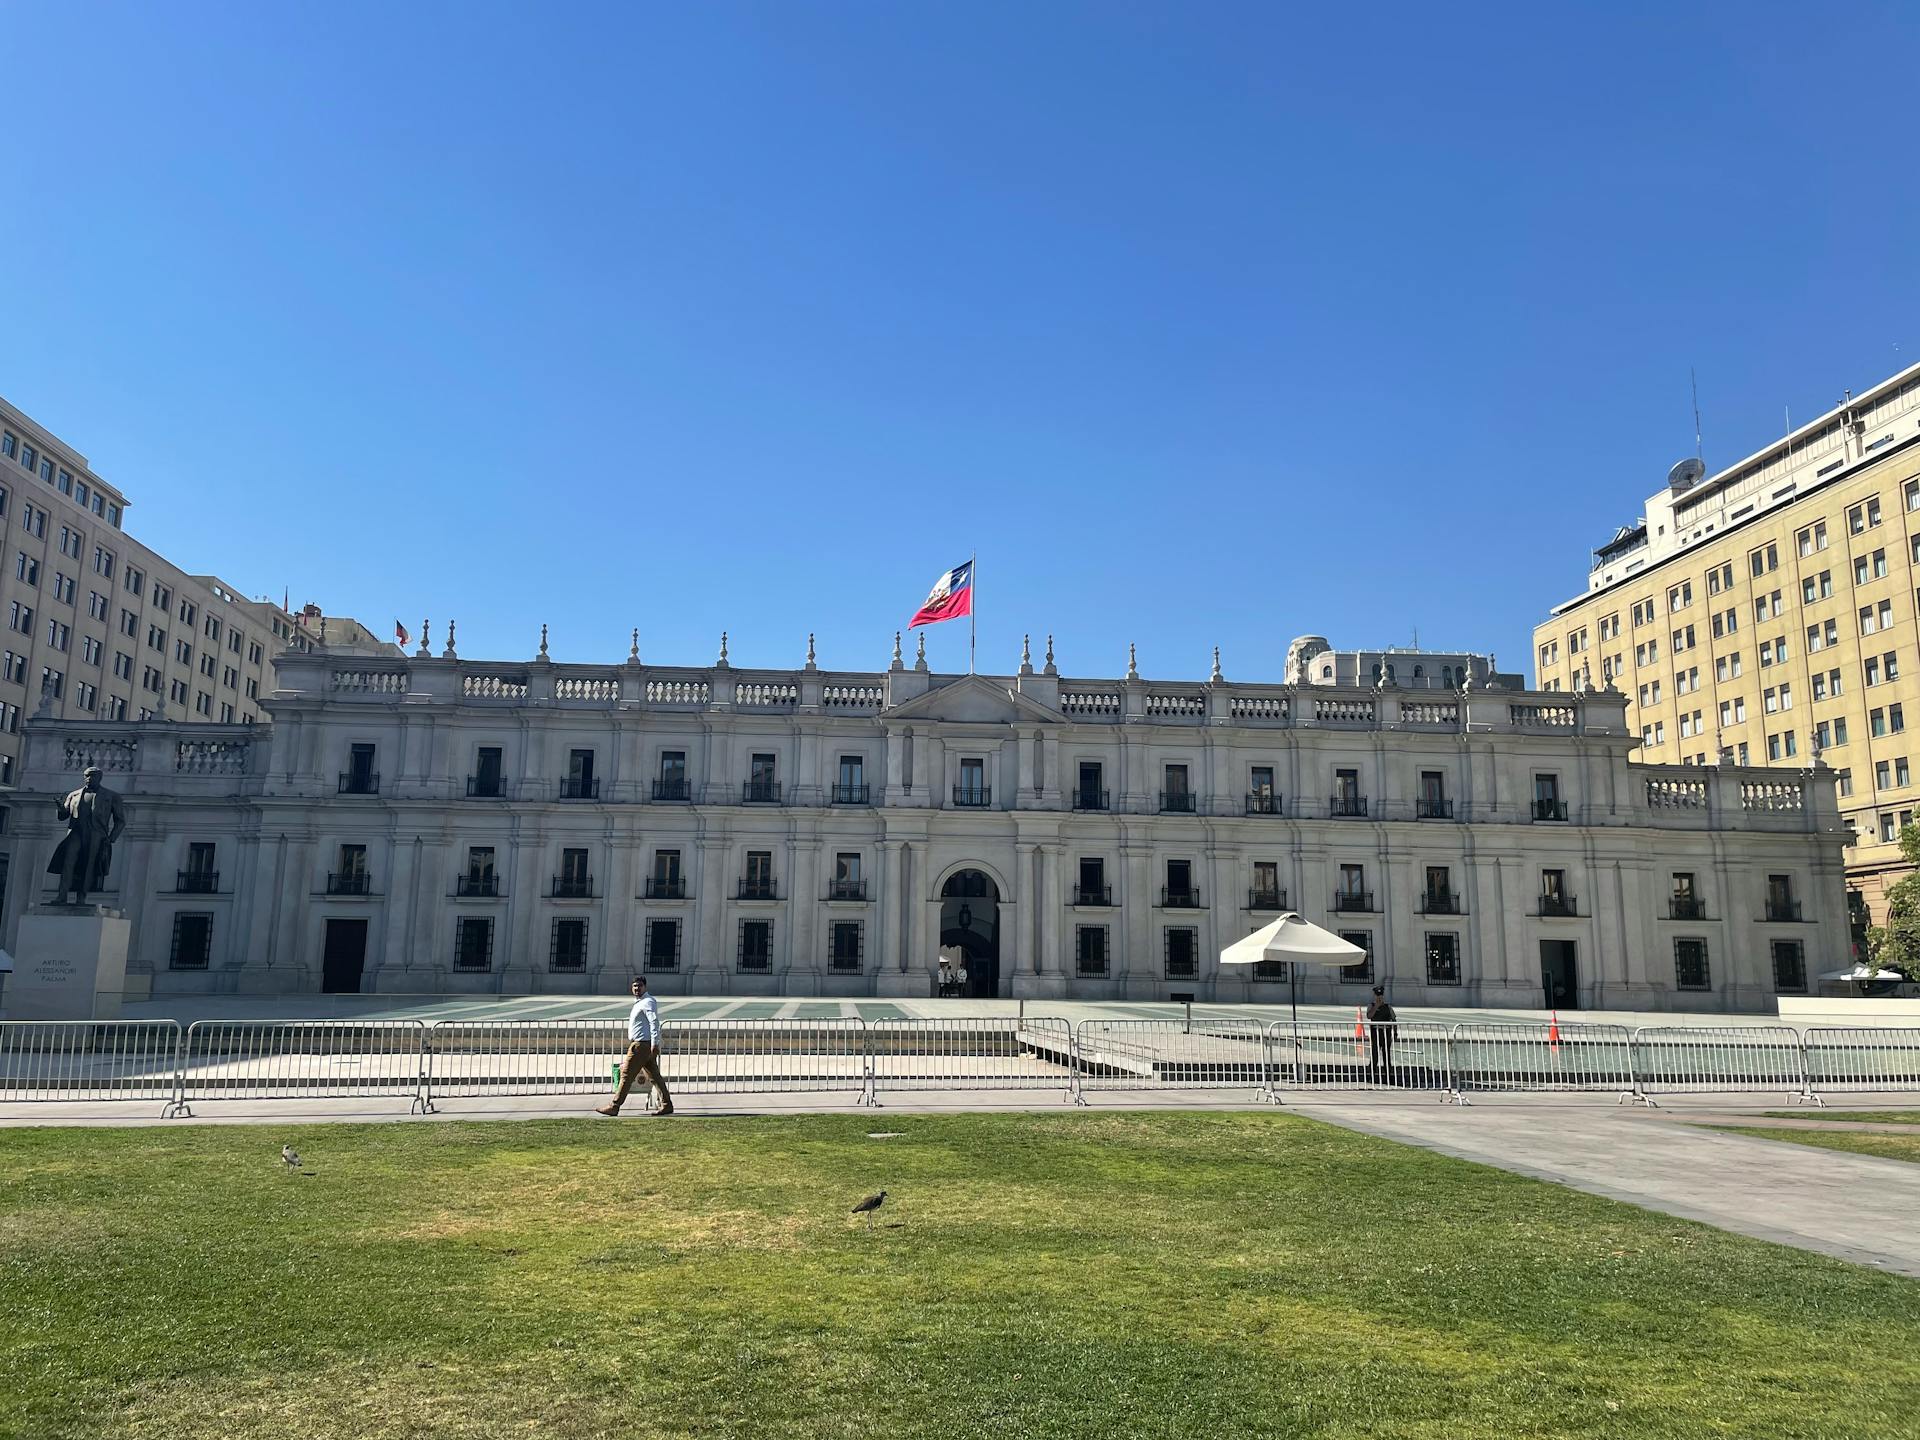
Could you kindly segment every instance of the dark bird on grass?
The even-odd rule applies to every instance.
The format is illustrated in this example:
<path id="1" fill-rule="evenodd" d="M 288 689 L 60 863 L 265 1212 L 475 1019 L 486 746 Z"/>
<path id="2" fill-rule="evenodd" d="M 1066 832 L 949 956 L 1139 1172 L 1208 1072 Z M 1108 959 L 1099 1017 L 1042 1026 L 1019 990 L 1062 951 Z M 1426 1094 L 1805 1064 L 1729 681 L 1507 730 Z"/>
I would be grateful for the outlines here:
<path id="1" fill-rule="evenodd" d="M 282 1161 L 289 1172 L 294 1172 L 300 1170 L 302 1162 L 300 1156 L 290 1145 L 284 1145 L 280 1153 Z"/>
<path id="2" fill-rule="evenodd" d="M 863 1199 L 853 1207 L 850 1213 L 865 1215 L 867 1228 L 870 1232 L 872 1224 L 872 1214 L 883 1205 L 888 1192 L 884 1190 Z"/>

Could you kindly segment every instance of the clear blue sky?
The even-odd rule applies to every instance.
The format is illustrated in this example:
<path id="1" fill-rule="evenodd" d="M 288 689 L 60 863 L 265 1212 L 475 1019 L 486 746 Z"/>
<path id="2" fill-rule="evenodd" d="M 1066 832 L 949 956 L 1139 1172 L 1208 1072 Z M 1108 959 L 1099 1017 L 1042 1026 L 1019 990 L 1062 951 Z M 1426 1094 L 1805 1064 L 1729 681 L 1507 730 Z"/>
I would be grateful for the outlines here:
<path id="1" fill-rule="evenodd" d="M 1011 669 L 1022 631 L 1054 632 L 1068 674 L 1117 675 L 1132 639 L 1148 676 L 1203 676 L 1215 642 L 1232 677 L 1277 679 L 1289 637 L 1487 647 L 1521 667 L 1534 621 L 1582 586 L 1587 555 L 1694 446 L 1687 371 L 1696 366 L 1711 467 L 1919 357 L 1913 78 L 1920 23 L 1912 7 L 1350 7 L 1200 4 L 103 5 L 7 1 L 0 389 L 132 494 L 131 530 L 175 560 L 376 625 L 458 618 L 464 655 L 527 656 L 548 621 L 557 659 L 618 661 L 636 624 L 649 661 L 706 664 L 726 627 L 736 665 L 797 665 L 814 629 L 823 666 L 873 667 L 938 572 L 979 550 L 982 669 Z M 965 667 L 965 623 L 929 632 L 936 668 Z"/>

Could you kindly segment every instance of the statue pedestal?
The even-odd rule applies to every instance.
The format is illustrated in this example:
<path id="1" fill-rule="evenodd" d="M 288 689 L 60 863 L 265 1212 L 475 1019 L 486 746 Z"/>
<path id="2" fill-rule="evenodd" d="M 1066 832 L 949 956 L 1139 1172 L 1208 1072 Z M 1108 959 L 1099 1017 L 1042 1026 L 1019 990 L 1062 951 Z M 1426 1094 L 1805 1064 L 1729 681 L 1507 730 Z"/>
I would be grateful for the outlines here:
<path id="1" fill-rule="evenodd" d="M 15 947 L 15 969 L 6 989 L 7 1020 L 113 1020 L 119 1018 L 131 928 L 123 912 L 92 905 L 34 905 L 20 918 Z"/>

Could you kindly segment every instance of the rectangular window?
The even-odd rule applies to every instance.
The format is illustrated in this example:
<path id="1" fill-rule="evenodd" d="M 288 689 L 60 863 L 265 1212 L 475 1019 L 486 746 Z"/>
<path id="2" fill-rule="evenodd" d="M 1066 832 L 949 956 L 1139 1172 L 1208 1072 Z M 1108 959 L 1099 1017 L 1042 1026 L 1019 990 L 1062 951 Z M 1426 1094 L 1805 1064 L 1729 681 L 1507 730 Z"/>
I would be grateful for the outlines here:
<path id="1" fill-rule="evenodd" d="M 565 917 L 552 920 L 550 963 L 551 970 L 562 972 L 583 971 L 587 964 L 588 922 L 584 917 Z"/>
<path id="2" fill-rule="evenodd" d="M 589 851 L 583 847 L 562 848 L 559 874 L 555 877 L 554 894 L 556 898 L 592 898 L 592 879 L 589 869 Z"/>
<path id="3" fill-rule="evenodd" d="M 1187 927 L 1170 927 L 1164 931 L 1165 975 L 1171 979 L 1192 978 L 1197 975 L 1198 930 Z"/>
<path id="4" fill-rule="evenodd" d="M 598 781 L 595 775 L 595 752 L 590 748 L 572 748 L 569 752 L 567 773 L 561 787 L 561 799 L 595 799 L 598 795 Z"/>
<path id="5" fill-rule="evenodd" d="M 1430 932 L 1425 935 L 1427 983 L 1431 985 L 1458 985 L 1462 983 L 1458 935 L 1450 932 Z"/>
<path id="6" fill-rule="evenodd" d="M 681 922 L 676 919 L 653 918 L 647 921 L 644 938 L 643 967 L 650 971 L 676 971 L 679 967 L 681 940 Z"/>
<path id="7" fill-rule="evenodd" d="M 1699 938 L 1676 938 L 1674 945 L 1677 987 L 1684 990 L 1706 990 L 1711 989 L 1707 947 L 1707 941 Z"/>
<path id="8" fill-rule="evenodd" d="M 1341 939 L 1366 951 L 1365 958 L 1355 964 L 1340 967 L 1339 978 L 1342 983 L 1371 983 L 1373 976 L 1372 953 L 1372 936 L 1370 932 L 1341 931 L 1339 935 Z"/>
<path id="9" fill-rule="evenodd" d="M 655 798 L 666 800 L 690 798 L 687 774 L 686 752 L 678 750 L 666 750 L 661 752 Z"/>
<path id="10" fill-rule="evenodd" d="M 209 966 L 211 950 L 212 913 L 181 913 L 174 914 L 170 949 L 169 968 L 176 970 L 205 970 Z"/>
<path id="11" fill-rule="evenodd" d="M 772 851 L 748 851 L 745 856 L 745 871 L 739 898 L 766 900 L 777 898 L 772 869 Z"/>
<path id="12" fill-rule="evenodd" d="M 493 944 L 494 918 L 490 916 L 463 916 L 456 918 L 454 968 L 461 971 L 486 971 L 490 969 Z"/>
<path id="13" fill-rule="evenodd" d="M 1076 927 L 1076 974 L 1085 977 L 1105 977 L 1108 972 L 1108 927 L 1101 925 L 1082 925 Z"/>
<path id="14" fill-rule="evenodd" d="M 956 788 L 955 803 L 970 806 L 983 806 L 987 803 L 988 789 L 985 780 L 984 760 L 979 758 L 962 758 L 959 767 L 959 783 Z"/>
<path id="15" fill-rule="evenodd" d="M 829 968 L 838 972 L 857 972 L 862 968 L 863 926 L 859 921 L 834 921 L 829 928 Z"/>
<path id="16" fill-rule="evenodd" d="M 771 968 L 773 921 L 764 919 L 740 921 L 738 967 L 744 971 L 767 971 Z"/>

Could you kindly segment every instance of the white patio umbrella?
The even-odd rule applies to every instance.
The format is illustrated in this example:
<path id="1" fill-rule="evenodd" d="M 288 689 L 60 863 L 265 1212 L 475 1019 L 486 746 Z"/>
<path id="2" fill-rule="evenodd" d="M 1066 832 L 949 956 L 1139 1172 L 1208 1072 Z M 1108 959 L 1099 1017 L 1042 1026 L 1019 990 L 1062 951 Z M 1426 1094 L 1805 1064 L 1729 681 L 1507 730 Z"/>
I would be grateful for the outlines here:
<path id="1" fill-rule="evenodd" d="M 1863 964 L 1847 969 L 1822 973 L 1818 978 L 1825 981 L 1847 981 L 1859 983 L 1875 981 L 1899 981 L 1906 978 L 1900 972 L 1884 969 L 1876 969 Z"/>
<path id="2" fill-rule="evenodd" d="M 1277 919 L 1223 950 L 1218 958 L 1222 965 L 1256 964 L 1267 960 L 1287 963 L 1290 998 L 1297 1031 L 1297 966 L 1343 967 L 1362 962 L 1368 952 L 1292 912 L 1285 912 Z"/>

